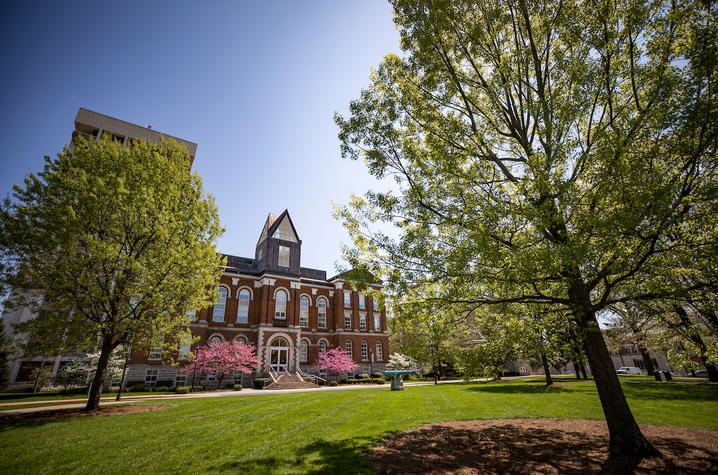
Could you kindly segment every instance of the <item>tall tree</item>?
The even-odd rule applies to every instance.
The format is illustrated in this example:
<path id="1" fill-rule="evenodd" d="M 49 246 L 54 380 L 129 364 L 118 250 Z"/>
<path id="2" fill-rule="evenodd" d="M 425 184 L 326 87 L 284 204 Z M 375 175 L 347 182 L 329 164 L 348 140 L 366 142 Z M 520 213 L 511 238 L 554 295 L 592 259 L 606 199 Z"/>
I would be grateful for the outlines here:
<path id="1" fill-rule="evenodd" d="M 7 305 L 29 305 L 43 314 L 28 325 L 41 325 L 63 335 L 66 328 L 80 329 L 81 346 L 98 349 L 100 353 L 86 409 L 91 410 L 98 407 L 106 367 L 114 349 L 131 337 L 135 343 L 162 347 L 167 352 L 177 350 L 185 336 L 187 323 L 185 312 L 211 305 L 221 272 L 222 258 L 214 246 L 222 230 L 213 198 L 203 192 L 200 177 L 189 171 L 190 159 L 185 149 L 171 140 L 158 144 L 135 142 L 126 147 L 110 140 L 80 141 L 71 148 L 67 148 L 53 160 L 46 156 L 44 170 L 37 175 L 29 175 L 22 186 L 15 185 L 13 198 L 7 198 L 0 213 L 0 259 L 3 263 L 0 280 L 14 291 Z M 44 299 L 30 298 L 40 293 Z"/>
<path id="2" fill-rule="evenodd" d="M 569 315 L 589 361 L 609 428 L 611 454 L 647 455 L 657 453 L 641 432 L 624 397 L 595 314 L 620 301 L 655 297 L 658 290 L 639 292 L 630 284 L 640 272 L 660 272 L 658 256 L 669 255 L 690 246 L 678 231 L 716 182 L 717 107 L 716 45 L 718 13 L 703 1 L 597 1 L 527 2 L 523 0 L 394 0 L 395 21 L 401 33 L 402 56 L 388 55 L 372 75 L 370 86 L 350 105 L 348 118 L 336 115 L 343 157 L 364 160 L 374 176 L 394 179 L 396 191 L 366 193 L 337 211 L 353 238 L 355 248 L 345 254 L 350 265 L 386 278 L 388 290 L 401 295 L 417 285 L 440 283 L 432 299 L 476 305 L 515 302 L 557 307 Z M 393 222 L 398 237 L 375 231 L 374 222 Z"/>

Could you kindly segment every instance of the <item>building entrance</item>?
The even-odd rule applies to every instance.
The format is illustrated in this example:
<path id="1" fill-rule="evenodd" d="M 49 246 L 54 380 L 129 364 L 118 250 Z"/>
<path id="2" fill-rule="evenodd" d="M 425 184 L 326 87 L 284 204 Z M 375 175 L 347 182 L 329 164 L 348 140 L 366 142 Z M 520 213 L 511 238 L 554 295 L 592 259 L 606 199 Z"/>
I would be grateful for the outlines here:
<path id="1" fill-rule="evenodd" d="M 288 372 L 288 366 L 289 346 L 287 341 L 283 338 L 276 338 L 270 347 L 270 364 L 273 371 L 279 374 L 286 373 Z"/>

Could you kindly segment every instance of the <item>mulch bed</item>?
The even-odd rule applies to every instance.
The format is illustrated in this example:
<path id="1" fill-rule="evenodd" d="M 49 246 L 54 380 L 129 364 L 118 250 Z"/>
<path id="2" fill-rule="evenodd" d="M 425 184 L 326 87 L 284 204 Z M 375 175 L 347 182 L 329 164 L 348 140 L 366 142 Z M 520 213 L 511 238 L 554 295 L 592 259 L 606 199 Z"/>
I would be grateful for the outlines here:
<path id="1" fill-rule="evenodd" d="M 129 414 L 142 413 L 158 410 L 166 409 L 172 406 L 160 405 L 114 405 L 110 406 L 101 406 L 98 410 L 92 411 L 84 411 L 82 408 L 60 409 L 23 413 L 6 416 L 0 416 L 0 423 L 27 421 L 50 421 L 73 418 L 85 417 L 108 416 Z"/>
<path id="2" fill-rule="evenodd" d="M 390 474 L 425 473 L 457 474 L 514 473 L 671 473 L 718 473 L 718 432 L 674 427 L 641 425 L 642 432 L 663 455 L 663 457 L 639 459 L 625 457 L 608 459 L 608 429 L 605 421 L 569 419 L 505 419 L 481 421 L 460 421 L 427 425 L 414 430 L 398 434 L 375 448 L 372 454 L 377 472 Z"/>

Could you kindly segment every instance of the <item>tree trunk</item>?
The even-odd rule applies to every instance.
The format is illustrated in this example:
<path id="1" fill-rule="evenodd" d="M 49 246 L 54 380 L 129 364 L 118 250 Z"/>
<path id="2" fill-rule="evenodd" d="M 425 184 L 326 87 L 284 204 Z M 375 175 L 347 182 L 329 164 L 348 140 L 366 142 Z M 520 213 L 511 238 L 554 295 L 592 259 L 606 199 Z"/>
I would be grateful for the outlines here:
<path id="1" fill-rule="evenodd" d="M 640 353 L 645 367 L 648 375 L 651 376 L 655 369 L 649 353 L 646 349 L 641 346 L 637 346 Z"/>
<path id="2" fill-rule="evenodd" d="M 100 355 L 95 373 L 90 390 L 87 403 L 85 409 L 87 411 L 97 410 L 98 409 L 104 381 L 104 374 L 113 350 L 112 341 L 112 336 L 104 336 Z"/>
<path id="3" fill-rule="evenodd" d="M 547 358 L 544 352 L 541 352 L 541 359 L 545 374 L 546 382 L 546 386 L 551 385 L 553 384 L 549 366 Z"/>
<path id="4" fill-rule="evenodd" d="M 44 365 L 45 357 L 45 353 L 42 354 L 41 362 L 34 385 L 33 392 L 33 393 L 37 393 L 40 380 L 41 379 Z"/>
<path id="5" fill-rule="evenodd" d="M 707 370 L 708 374 L 708 378 L 710 382 L 718 382 L 718 369 L 715 365 L 707 363 L 705 358 L 701 358 L 702 361 Z"/>
<path id="6" fill-rule="evenodd" d="M 581 379 L 579 364 L 575 361 L 574 360 L 573 364 L 575 371 L 576 375 L 576 379 L 579 380 Z"/>
<path id="7" fill-rule="evenodd" d="M 585 365 L 581 364 L 580 367 L 580 368 L 582 375 L 582 379 L 587 380 L 587 374 Z"/>
<path id="8" fill-rule="evenodd" d="M 609 448 L 610 454 L 614 456 L 656 456 L 660 454 L 643 435 L 630 410 L 622 390 L 603 336 L 596 320 L 594 313 L 588 315 L 581 315 L 578 319 L 584 333 L 583 346 L 590 365 L 609 430 L 610 439 Z"/>

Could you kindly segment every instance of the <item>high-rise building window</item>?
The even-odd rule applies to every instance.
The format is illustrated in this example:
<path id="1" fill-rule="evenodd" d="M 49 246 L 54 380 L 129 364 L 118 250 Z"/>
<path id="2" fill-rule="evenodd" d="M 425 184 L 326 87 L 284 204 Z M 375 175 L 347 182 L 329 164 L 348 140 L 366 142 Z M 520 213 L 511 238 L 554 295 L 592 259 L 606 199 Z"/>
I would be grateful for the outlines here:
<path id="1" fill-rule="evenodd" d="M 346 313 L 345 316 L 344 329 L 347 330 L 351 330 L 351 315 L 350 313 Z"/>
<path id="2" fill-rule="evenodd" d="M 275 299 L 275 318 L 282 319 L 286 319 L 287 295 L 285 291 L 280 289 L 276 292 Z"/>
<path id="3" fill-rule="evenodd" d="M 289 267 L 290 259 L 290 248 L 286 246 L 279 246 L 278 261 L 278 266 L 285 267 Z"/>
<path id="4" fill-rule="evenodd" d="M 218 292 L 218 297 L 214 307 L 212 321 L 215 322 L 223 322 L 224 318 L 226 305 L 227 291 L 225 287 L 219 287 Z"/>
<path id="5" fill-rule="evenodd" d="M 326 300 L 322 297 L 320 297 L 317 302 L 318 312 L 317 326 L 320 328 L 326 328 Z"/>
<path id="6" fill-rule="evenodd" d="M 248 313 L 250 297 L 250 292 L 246 289 L 242 289 L 239 293 L 239 297 L 237 317 L 237 323 L 248 323 Z"/>
<path id="7" fill-rule="evenodd" d="M 309 298 L 303 295 L 300 299 L 300 315 L 299 322 L 300 326 L 305 326 L 303 327 L 309 326 Z"/>

